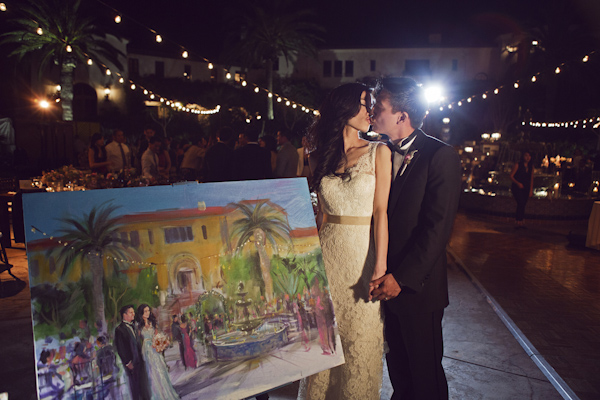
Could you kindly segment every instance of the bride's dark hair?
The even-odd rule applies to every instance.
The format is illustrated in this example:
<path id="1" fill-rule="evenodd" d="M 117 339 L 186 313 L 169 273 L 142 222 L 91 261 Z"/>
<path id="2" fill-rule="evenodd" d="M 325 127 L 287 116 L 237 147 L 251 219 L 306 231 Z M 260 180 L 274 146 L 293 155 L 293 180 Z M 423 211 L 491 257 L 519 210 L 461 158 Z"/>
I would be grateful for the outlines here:
<path id="1" fill-rule="evenodd" d="M 315 120 L 308 133 L 308 138 L 312 151 L 310 155 L 317 161 L 310 189 L 319 190 L 322 179 L 326 176 L 331 175 L 339 176 L 345 179 L 349 177 L 349 173 L 345 171 L 341 173 L 335 172 L 347 161 L 344 149 L 343 131 L 348 121 L 359 113 L 361 105 L 360 99 L 363 92 L 367 93 L 366 101 L 370 110 L 371 105 L 370 95 L 373 89 L 361 83 L 348 83 L 340 86 L 332 90 L 327 96 L 319 109 L 319 115 Z"/>

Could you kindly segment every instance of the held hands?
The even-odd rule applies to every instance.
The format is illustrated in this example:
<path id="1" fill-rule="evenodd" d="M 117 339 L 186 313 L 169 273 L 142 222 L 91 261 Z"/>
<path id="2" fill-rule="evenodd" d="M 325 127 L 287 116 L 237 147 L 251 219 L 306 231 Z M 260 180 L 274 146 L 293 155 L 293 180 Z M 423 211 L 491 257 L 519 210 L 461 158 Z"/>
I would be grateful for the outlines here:
<path id="1" fill-rule="evenodd" d="M 393 275 L 388 273 L 381 277 L 370 282 L 369 287 L 370 287 L 369 300 L 377 299 L 375 300 L 385 301 L 396 297 L 401 293 L 401 288 L 393 276 Z"/>

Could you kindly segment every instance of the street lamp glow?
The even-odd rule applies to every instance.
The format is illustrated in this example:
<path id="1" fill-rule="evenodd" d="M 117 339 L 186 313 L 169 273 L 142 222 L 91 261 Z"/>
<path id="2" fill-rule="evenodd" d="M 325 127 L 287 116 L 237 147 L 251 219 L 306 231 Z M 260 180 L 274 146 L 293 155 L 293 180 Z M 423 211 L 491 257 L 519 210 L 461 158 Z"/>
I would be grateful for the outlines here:
<path id="1" fill-rule="evenodd" d="M 428 103 L 432 103 L 434 102 L 441 101 L 442 97 L 442 91 L 441 87 L 437 86 L 430 86 L 425 89 L 425 96 Z"/>
<path id="2" fill-rule="evenodd" d="M 450 118 L 446 117 L 442 119 L 442 122 L 445 124 L 449 124 L 450 122 Z"/>
<path id="3" fill-rule="evenodd" d="M 43 109 L 48 109 L 50 107 L 50 103 L 46 100 L 42 100 L 39 102 L 39 106 Z"/>
<path id="4" fill-rule="evenodd" d="M 491 136 L 489 133 L 483 133 L 481 136 L 482 139 L 485 140 L 489 140 Z"/>
<path id="5" fill-rule="evenodd" d="M 495 140 L 499 140 L 501 138 L 501 134 L 497 132 L 491 134 L 491 138 Z"/>

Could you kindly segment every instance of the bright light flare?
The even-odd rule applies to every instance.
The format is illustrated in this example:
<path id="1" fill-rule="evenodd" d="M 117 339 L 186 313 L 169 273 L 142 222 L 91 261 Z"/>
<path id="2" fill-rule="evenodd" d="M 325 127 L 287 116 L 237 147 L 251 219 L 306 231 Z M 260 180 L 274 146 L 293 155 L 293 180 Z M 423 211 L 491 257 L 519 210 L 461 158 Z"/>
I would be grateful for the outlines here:
<path id="1" fill-rule="evenodd" d="M 42 100 L 38 102 L 40 103 L 39 104 L 40 108 L 44 109 L 48 109 L 50 107 L 50 103 L 46 100 Z"/>
<path id="2" fill-rule="evenodd" d="M 441 101 L 443 97 L 443 92 L 441 87 L 439 86 L 432 86 L 425 88 L 425 97 L 428 103 L 432 103 Z"/>

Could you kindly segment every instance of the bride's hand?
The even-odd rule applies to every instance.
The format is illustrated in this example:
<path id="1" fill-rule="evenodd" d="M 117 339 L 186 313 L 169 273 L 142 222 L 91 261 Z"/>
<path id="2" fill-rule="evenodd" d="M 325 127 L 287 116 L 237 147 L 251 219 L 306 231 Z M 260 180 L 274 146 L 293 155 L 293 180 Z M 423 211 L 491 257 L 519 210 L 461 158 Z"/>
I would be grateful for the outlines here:
<path id="1" fill-rule="evenodd" d="M 385 275 L 386 269 L 386 265 L 382 265 L 380 266 L 376 265 L 375 267 L 370 281 L 372 282 L 373 281 L 380 278 Z"/>

